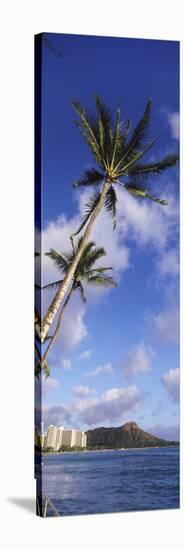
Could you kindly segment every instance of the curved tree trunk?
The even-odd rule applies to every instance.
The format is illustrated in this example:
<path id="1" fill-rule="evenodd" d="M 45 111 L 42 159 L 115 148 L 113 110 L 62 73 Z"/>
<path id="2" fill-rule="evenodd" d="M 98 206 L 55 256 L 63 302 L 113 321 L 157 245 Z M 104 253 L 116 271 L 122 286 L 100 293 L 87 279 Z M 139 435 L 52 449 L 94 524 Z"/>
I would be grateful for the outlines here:
<path id="1" fill-rule="evenodd" d="M 54 333 L 50 341 L 48 346 L 45 351 L 43 356 L 40 361 L 41 368 L 42 367 L 43 367 L 47 357 L 57 337 L 61 324 L 62 319 L 64 314 L 65 309 L 74 291 L 74 287 L 72 286 L 68 295 L 63 305 L 59 314 L 58 320 L 56 326 Z"/>
<path id="2" fill-rule="evenodd" d="M 102 189 L 99 201 L 90 218 L 90 220 L 85 231 L 79 248 L 75 257 L 55 296 L 43 320 L 41 328 L 41 343 L 43 343 L 46 336 L 58 310 L 61 303 L 68 289 L 77 266 L 87 242 L 95 221 L 103 207 L 105 198 L 109 185 L 109 180 L 105 179 Z"/>

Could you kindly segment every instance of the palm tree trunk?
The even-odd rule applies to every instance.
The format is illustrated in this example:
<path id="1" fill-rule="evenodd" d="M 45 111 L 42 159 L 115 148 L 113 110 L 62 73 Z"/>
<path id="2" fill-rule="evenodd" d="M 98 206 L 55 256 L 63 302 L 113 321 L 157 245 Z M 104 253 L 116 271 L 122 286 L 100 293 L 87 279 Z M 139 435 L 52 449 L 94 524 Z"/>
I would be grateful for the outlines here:
<path id="1" fill-rule="evenodd" d="M 68 295 L 62 307 L 60 312 L 55 330 L 51 340 L 50 341 L 48 346 L 40 362 L 41 367 L 43 367 L 46 360 L 47 356 L 51 349 L 55 341 L 59 331 L 61 324 L 62 319 L 64 314 L 65 309 L 74 291 L 75 290 L 73 284 Z"/>
<path id="2" fill-rule="evenodd" d="M 43 343 L 46 336 L 52 323 L 59 308 L 60 304 L 64 297 L 68 289 L 77 266 L 87 242 L 95 221 L 103 207 L 106 194 L 109 186 L 109 182 L 108 178 L 106 178 L 103 185 L 99 201 L 90 218 L 90 220 L 85 231 L 79 248 L 76 255 L 56 294 L 43 320 L 41 328 L 41 342 Z"/>

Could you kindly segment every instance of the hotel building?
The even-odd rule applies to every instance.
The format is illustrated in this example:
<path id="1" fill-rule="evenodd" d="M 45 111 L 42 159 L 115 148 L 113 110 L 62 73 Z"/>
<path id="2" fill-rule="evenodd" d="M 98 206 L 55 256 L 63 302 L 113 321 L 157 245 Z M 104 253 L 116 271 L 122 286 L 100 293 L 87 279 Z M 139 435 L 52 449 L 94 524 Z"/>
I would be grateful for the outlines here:
<path id="1" fill-rule="evenodd" d="M 51 425 L 48 428 L 46 439 L 46 448 L 53 448 L 51 449 L 56 450 L 57 442 L 57 436 L 58 430 L 57 426 Z"/>
<path id="2" fill-rule="evenodd" d="M 62 447 L 81 447 L 85 448 L 87 444 L 87 435 L 83 431 L 72 429 L 66 429 L 62 426 L 58 427 L 51 424 L 48 428 L 44 446 L 46 448 L 51 448 L 56 451 Z"/>

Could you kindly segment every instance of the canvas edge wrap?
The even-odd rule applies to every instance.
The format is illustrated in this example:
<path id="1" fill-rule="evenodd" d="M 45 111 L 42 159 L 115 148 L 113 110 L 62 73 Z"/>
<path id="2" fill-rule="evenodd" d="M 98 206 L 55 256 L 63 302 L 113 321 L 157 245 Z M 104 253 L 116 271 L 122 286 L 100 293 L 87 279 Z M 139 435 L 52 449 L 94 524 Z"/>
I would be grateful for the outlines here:
<path id="1" fill-rule="evenodd" d="M 42 55 L 43 33 L 34 36 L 34 178 L 35 182 L 34 199 L 35 236 L 35 281 L 37 278 L 37 286 L 35 283 L 35 314 L 38 314 L 41 319 L 42 305 L 42 295 L 41 284 L 42 280 L 41 269 L 41 249 L 42 245 L 41 241 L 42 221 Z M 36 436 L 37 438 L 37 429 L 41 430 L 42 412 L 42 387 L 41 380 L 35 376 L 35 386 L 34 429 L 35 438 L 34 453 L 34 476 L 36 480 L 36 514 L 42 517 L 42 456 L 41 447 L 37 445 Z M 37 338 L 36 331 L 35 334 L 35 345 L 41 356 L 42 352 L 42 346 Z M 35 373 L 38 362 L 38 357 L 34 351 L 35 363 Z"/>

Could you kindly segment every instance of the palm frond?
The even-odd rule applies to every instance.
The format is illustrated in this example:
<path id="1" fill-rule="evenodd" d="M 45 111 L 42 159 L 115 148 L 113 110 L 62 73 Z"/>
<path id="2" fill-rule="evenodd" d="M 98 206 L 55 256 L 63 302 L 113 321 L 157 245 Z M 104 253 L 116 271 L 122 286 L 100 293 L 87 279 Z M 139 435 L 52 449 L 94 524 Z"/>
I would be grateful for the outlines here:
<path id="1" fill-rule="evenodd" d="M 41 371 L 41 367 L 40 363 L 38 363 L 35 368 L 35 377 L 39 380 L 40 379 Z"/>
<path id="2" fill-rule="evenodd" d="M 100 275 L 93 275 L 87 279 L 87 283 L 90 284 L 98 286 L 111 287 L 116 287 L 117 285 L 117 284 L 113 278 L 113 277 L 105 275 Z"/>
<path id="3" fill-rule="evenodd" d="M 119 165 L 121 162 L 122 158 L 124 155 L 126 144 L 126 139 L 127 133 L 126 126 L 123 124 L 121 124 L 118 132 L 117 139 L 115 154 L 114 159 L 112 156 L 111 167 L 114 173 L 116 170 L 116 166 L 120 166 Z"/>
<path id="4" fill-rule="evenodd" d="M 59 280 L 54 282 L 43 286 L 43 289 L 51 290 L 55 289 L 57 290 L 59 286 L 62 282 L 64 280 Z"/>
<path id="5" fill-rule="evenodd" d="M 125 158 L 122 159 L 124 160 L 120 164 L 119 169 L 118 176 L 125 175 L 129 175 L 131 172 L 131 168 L 132 166 L 136 166 L 138 160 L 139 160 L 152 148 L 155 143 L 156 140 L 154 139 L 152 140 L 151 140 L 144 149 L 136 153 L 133 149 L 130 153 L 125 162 Z"/>
<path id="6" fill-rule="evenodd" d="M 47 363 L 45 360 L 44 364 L 43 369 L 45 376 L 45 381 L 50 375 L 50 368 L 49 368 Z"/>
<path id="7" fill-rule="evenodd" d="M 140 198 L 145 198 L 160 204 L 161 205 L 167 205 L 168 203 L 167 201 L 163 199 L 159 199 L 159 198 L 149 193 L 146 189 L 135 187 L 134 187 L 131 185 L 129 185 L 123 184 L 123 187 L 131 194 Z"/>
<path id="8" fill-rule="evenodd" d="M 63 272 L 66 273 L 68 269 L 68 263 L 63 254 L 63 257 L 60 253 L 53 249 L 49 249 L 51 250 L 45 254 L 47 256 L 51 258 L 55 264 L 58 269 Z"/>
<path id="9" fill-rule="evenodd" d="M 105 272 L 113 269 L 112 266 L 108 266 L 110 267 L 98 267 L 90 269 L 88 272 L 88 269 L 85 273 L 86 276 L 93 274 L 98 274 L 103 273 Z"/>
<path id="10" fill-rule="evenodd" d="M 97 185 L 101 183 L 104 177 L 104 174 L 100 173 L 100 172 L 93 168 L 86 170 L 82 176 L 73 184 L 73 187 L 88 186 L 93 185 Z"/>
<path id="11" fill-rule="evenodd" d="M 102 160 L 101 149 L 98 139 L 98 120 L 88 112 L 86 108 L 82 107 L 78 101 L 73 101 L 71 104 L 74 109 L 79 117 L 80 121 L 76 120 L 75 121 L 76 126 L 78 127 L 82 134 L 85 140 L 89 146 L 95 158 L 95 160 L 101 164 Z"/>
<path id="12" fill-rule="evenodd" d="M 98 115 L 99 140 L 100 142 L 101 149 L 106 161 L 110 160 L 110 155 L 112 147 L 112 139 L 113 135 L 112 132 L 112 128 L 113 124 L 112 115 L 110 111 L 106 106 L 100 99 L 98 95 L 95 96 L 96 107 Z"/>
<path id="13" fill-rule="evenodd" d="M 126 147 L 122 158 L 119 162 L 117 166 L 118 166 L 123 163 L 125 164 L 125 158 L 126 160 L 126 164 L 128 164 L 139 152 L 142 147 L 144 147 L 145 140 L 147 135 L 147 131 L 149 126 L 151 113 L 152 102 L 150 99 L 147 103 L 143 116 L 135 128 L 131 137 Z M 152 146 L 151 143 L 150 146 Z"/>
<path id="14" fill-rule="evenodd" d="M 86 303 L 87 301 L 84 291 L 83 284 L 82 286 L 81 282 L 78 283 L 76 288 L 79 290 L 80 296 L 83 302 Z"/>
<path id="15" fill-rule="evenodd" d="M 142 117 L 136 126 L 134 130 L 131 138 L 127 146 L 127 151 L 133 147 L 137 149 L 137 150 L 141 148 L 144 144 L 147 136 L 147 131 L 149 127 L 151 117 L 152 101 L 150 98 L 147 103 Z"/>
<path id="16" fill-rule="evenodd" d="M 102 257 L 106 255 L 106 252 L 104 248 L 103 247 L 100 247 L 96 248 L 86 255 L 84 259 L 83 260 L 83 266 L 81 262 L 81 272 L 83 271 L 85 274 L 86 270 L 88 270 Z"/>
<path id="17" fill-rule="evenodd" d="M 116 208 L 117 198 L 116 193 L 112 185 L 111 185 L 106 194 L 105 201 L 105 208 L 112 214 L 113 218 L 113 229 L 115 229 L 116 225 Z"/>
<path id="18" fill-rule="evenodd" d="M 169 154 L 163 159 L 159 161 L 147 164 L 137 164 L 130 169 L 129 168 L 129 173 L 131 174 L 138 175 L 142 175 L 146 176 L 151 174 L 151 175 L 160 173 L 166 169 L 170 167 L 175 166 L 179 158 L 179 154 Z"/>
<path id="19" fill-rule="evenodd" d="M 85 214 L 82 222 L 77 231 L 73 233 L 70 237 L 70 238 L 72 242 L 72 247 L 73 245 L 73 237 L 79 234 L 85 226 L 90 217 L 92 213 L 96 207 L 99 201 L 100 197 L 100 193 L 97 193 L 91 197 L 85 207 Z"/>

